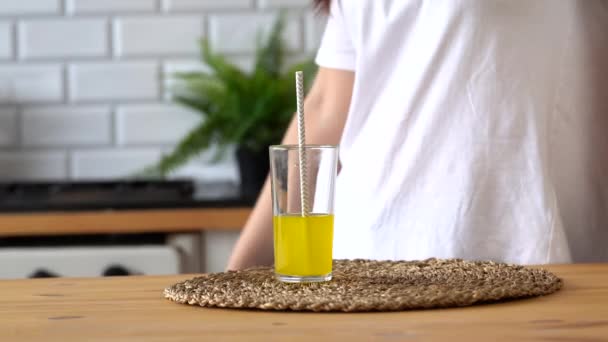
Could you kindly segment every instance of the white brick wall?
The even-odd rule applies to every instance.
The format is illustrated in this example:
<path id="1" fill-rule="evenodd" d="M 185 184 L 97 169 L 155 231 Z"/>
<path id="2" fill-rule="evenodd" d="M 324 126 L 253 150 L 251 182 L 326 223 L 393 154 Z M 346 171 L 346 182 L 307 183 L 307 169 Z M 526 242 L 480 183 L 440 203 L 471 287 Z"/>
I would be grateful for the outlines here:
<path id="1" fill-rule="evenodd" d="M 3 59 L 10 58 L 12 55 L 12 35 L 11 24 L 8 22 L 0 22 L 0 60 Z"/>
<path id="2" fill-rule="evenodd" d="M 0 15 L 22 15 L 24 16 L 32 14 L 54 14 L 59 12 L 61 7 L 60 0 L 2 0 L 0 3 Z"/>
<path id="3" fill-rule="evenodd" d="M 324 30 L 326 22 L 326 18 L 322 16 L 317 15 L 310 13 L 305 16 L 305 48 L 308 53 L 314 56 L 314 54 L 320 44 Z"/>
<path id="4" fill-rule="evenodd" d="M 122 149 L 120 150 L 109 149 L 105 150 L 81 150 L 73 152 L 71 165 L 72 175 L 75 179 L 98 179 L 124 177 L 134 173 L 151 164 L 158 160 L 161 155 L 161 151 L 157 149 Z"/>
<path id="5" fill-rule="evenodd" d="M 53 179 L 65 179 L 68 175 L 66 154 L 62 152 L 52 151 L 14 151 L 12 152 L 0 152 L 0 179 L 5 180 L 30 180 Z"/>
<path id="6" fill-rule="evenodd" d="M 0 107 L 0 146 L 10 146 L 15 144 L 17 136 L 17 109 L 14 107 Z"/>
<path id="7" fill-rule="evenodd" d="M 218 51 L 225 53 L 252 53 L 255 49 L 258 32 L 264 33 L 269 31 L 274 21 L 275 15 L 271 14 L 260 14 L 252 13 L 242 14 L 219 14 L 210 16 L 210 29 L 209 33 L 211 45 Z M 292 51 L 298 51 L 302 48 L 301 33 L 302 27 L 301 18 L 297 17 L 291 17 L 287 22 L 283 35 L 288 47 Z"/>
<path id="8" fill-rule="evenodd" d="M 22 115 L 22 142 L 24 146 L 38 146 L 107 145 L 111 143 L 112 136 L 111 131 L 110 106 L 44 106 L 46 107 L 24 108 Z"/>
<path id="9" fill-rule="evenodd" d="M 253 7 L 253 0 L 162 0 L 162 6 L 165 11 L 175 12 L 186 11 L 226 10 L 243 9 L 248 9 Z"/>
<path id="10" fill-rule="evenodd" d="M 300 7 L 307 7 L 311 5 L 311 1 L 305 0 L 259 0 L 258 2 L 260 8 L 279 8 Z"/>
<path id="11" fill-rule="evenodd" d="M 63 98 L 63 83 L 62 66 L 58 64 L 3 64 L 0 67 L 0 104 L 13 103 L 46 102 L 60 102 Z"/>
<path id="12" fill-rule="evenodd" d="M 152 105 L 125 105 L 118 108 L 117 112 L 116 127 L 117 131 L 118 143 L 122 145 L 141 145 L 158 143 L 173 144 L 186 134 L 200 122 L 202 117 L 201 115 L 182 107 L 174 105 L 158 104 Z M 166 128 L 171 126 L 171 130 Z"/>
<path id="13" fill-rule="evenodd" d="M 19 23 L 18 28 L 19 38 L 18 36 L 19 56 L 23 58 L 66 57 L 80 57 L 103 56 L 107 54 L 108 39 L 106 29 L 106 21 L 103 19 L 74 19 L 70 20 L 60 19 L 27 20 Z"/>
<path id="14" fill-rule="evenodd" d="M 94 13 L 96 14 L 101 13 L 105 14 L 110 13 L 145 12 L 154 12 L 156 8 L 156 0 L 66 0 L 66 11 L 70 14 L 89 14 Z"/>
<path id="15" fill-rule="evenodd" d="M 69 66 L 69 88 L 70 100 L 75 102 L 92 101 L 101 101 L 154 100 L 158 98 L 159 90 L 159 69 L 155 62 L 138 61 L 136 62 L 118 62 L 80 63 Z"/>
<path id="16" fill-rule="evenodd" d="M 290 48 L 290 61 L 313 55 L 322 32 L 323 20 L 314 17 L 307 0 L 0 0 L 0 180 L 78 179 L 119 177 L 127 175 L 154 162 L 202 119 L 200 115 L 170 103 L 171 74 L 178 71 L 206 69 L 198 59 L 198 39 L 208 37 L 213 47 L 224 53 L 235 63 L 245 70 L 251 69 L 257 31 L 269 31 L 279 7 L 287 7 L 289 17 L 285 35 Z M 237 174 L 233 157 L 229 156 L 218 164 L 211 164 L 206 153 L 176 173 L 182 176 L 192 175 L 199 178 L 235 180 Z"/>
<path id="17" fill-rule="evenodd" d="M 159 55 L 192 55 L 197 53 L 198 49 L 196 42 L 203 34 L 203 19 L 199 16 L 185 16 L 162 17 L 140 17 L 120 18 L 115 21 L 114 26 L 114 52 L 116 56 L 136 56 Z"/>

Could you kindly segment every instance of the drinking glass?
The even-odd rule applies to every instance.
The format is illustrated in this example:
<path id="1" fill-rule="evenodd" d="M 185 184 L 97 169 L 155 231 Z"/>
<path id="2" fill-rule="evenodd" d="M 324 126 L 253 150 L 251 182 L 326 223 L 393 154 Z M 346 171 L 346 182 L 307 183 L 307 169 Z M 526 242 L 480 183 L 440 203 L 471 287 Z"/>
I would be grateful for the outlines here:
<path id="1" fill-rule="evenodd" d="M 300 176 L 300 153 L 298 145 L 276 145 L 269 148 L 270 160 L 273 212 L 275 274 L 278 279 L 285 282 L 316 282 L 332 280 L 332 260 L 334 209 L 334 194 L 338 155 L 338 147 L 329 145 L 303 145 L 306 158 L 302 180 Z M 302 194 L 301 189 L 307 190 Z"/>

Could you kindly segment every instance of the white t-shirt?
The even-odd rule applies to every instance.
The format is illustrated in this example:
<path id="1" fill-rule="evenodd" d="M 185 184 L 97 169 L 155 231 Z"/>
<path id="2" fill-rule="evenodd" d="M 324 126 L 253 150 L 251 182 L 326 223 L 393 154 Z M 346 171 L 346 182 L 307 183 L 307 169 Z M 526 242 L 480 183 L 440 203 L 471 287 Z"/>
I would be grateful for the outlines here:
<path id="1" fill-rule="evenodd" d="M 529 1 L 468 0 L 454 1 L 369 0 L 333 0 L 328 23 L 316 61 L 324 67 L 355 71 L 354 93 L 341 142 L 341 170 L 337 182 L 335 214 L 334 258 L 417 259 L 432 257 L 458 257 L 530 264 L 608 260 L 608 0 L 562 1 L 547 0 Z"/>

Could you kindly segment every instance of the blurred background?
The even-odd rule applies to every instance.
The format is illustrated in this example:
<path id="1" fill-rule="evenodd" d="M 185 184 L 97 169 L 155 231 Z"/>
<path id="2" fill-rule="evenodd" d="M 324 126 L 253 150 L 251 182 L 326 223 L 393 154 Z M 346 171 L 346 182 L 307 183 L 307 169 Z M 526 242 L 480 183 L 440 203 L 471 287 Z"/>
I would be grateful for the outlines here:
<path id="1" fill-rule="evenodd" d="M 246 73 L 255 70 L 256 45 L 272 30 L 280 11 L 284 9 L 285 25 L 280 33 L 285 43 L 285 59 L 288 63 L 314 57 L 324 26 L 323 18 L 315 16 L 308 0 L 25 0 L 15 1 L 1 0 L 0 5 L 0 278 L 56 276 L 92 276 L 130 274 L 156 274 L 222 271 L 252 201 L 239 187 L 241 176 L 233 145 L 227 144 L 228 151 L 218 156 L 213 143 L 160 178 L 134 180 L 133 175 L 156 162 L 204 120 L 204 115 L 173 100 L 174 78 L 175 73 L 209 71 L 210 67 L 201 61 L 199 39 L 205 38 L 213 51 Z"/>

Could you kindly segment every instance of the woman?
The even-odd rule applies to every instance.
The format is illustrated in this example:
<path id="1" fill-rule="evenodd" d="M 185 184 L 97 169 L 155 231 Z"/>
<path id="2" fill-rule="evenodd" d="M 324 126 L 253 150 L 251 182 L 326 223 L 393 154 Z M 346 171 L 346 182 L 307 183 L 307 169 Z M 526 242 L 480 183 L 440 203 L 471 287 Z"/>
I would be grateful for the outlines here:
<path id="1" fill-rule="evenodd" d="M 495 0 L 423 1 L 367 0 L 315 1 L 329 11 L 328 23 L 316 60 L 321 68 L 305 103 L 309 143 L 341 144 L 341 170 L 337 180 L 334 246 L 334 258 L 417 259 L 432 257 L 453 257 L 533 264 L 608 260 L 608 60 L 608 1 L 544 0 L 520 2 Z M 229 261 L 229 270 L 272 263 L 272 230 L 269 186 L 266 185 Z M 296 143 L 295 127 L 292 123 L 285 136 L 284 143 Z"/>

